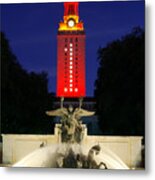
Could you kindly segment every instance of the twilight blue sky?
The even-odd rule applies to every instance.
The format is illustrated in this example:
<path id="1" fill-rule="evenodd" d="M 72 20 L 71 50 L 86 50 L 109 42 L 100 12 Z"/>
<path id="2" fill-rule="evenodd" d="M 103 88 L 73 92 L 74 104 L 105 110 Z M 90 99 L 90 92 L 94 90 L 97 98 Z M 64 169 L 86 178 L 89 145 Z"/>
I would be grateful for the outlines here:
<path id="1" fill-rule="evenodd" d="M 21 65 L 28 71 L 33 71 L 38 72 L 45 71 L 48 73 L 49 81 L 48 88 L 49 86 L 49 91 L 56 92 L 56 77 L 57 39 L 56 41 L 58 24 L 63 17 L 63 3 L 24 3 L 22 4 L 1 4 L 1 29 L 5 34 L 9 41 L 12 49 L 14 53 L 17 57 Z M 94 86 L 94 82 L 97 76 L 97 70 L 98 66 L 97 57 L 97 51 L 100 46 L 103 47 L 108 43 L 125 35 L 131 31 L 133 27 L 138 26 L 144 28 L 144 10 L 145 6 L 144 1 L 117 1 L 113 2 L 81 2 L 79 5 L 79 10 L 80 18 L 84 23 L 86 34 L 86 95 L 89 96 L 93 96 Z"/>

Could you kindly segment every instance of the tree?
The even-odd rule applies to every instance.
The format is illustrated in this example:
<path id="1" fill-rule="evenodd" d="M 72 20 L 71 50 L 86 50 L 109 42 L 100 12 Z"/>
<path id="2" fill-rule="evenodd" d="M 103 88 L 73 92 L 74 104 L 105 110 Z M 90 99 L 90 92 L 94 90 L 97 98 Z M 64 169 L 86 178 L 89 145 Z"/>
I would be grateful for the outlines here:
<path id="1" fill-rule="evenodd" d="M 52 108 L 53 97 L 48 92 L 47 85 L 48 81 L 47 78 L 47 74 L 43 72 L 39 74 L 33 73 L 28 73 L 22 68 L 17 59 L 15 55 L 13 54 L 8 41 L 3 33 L 1 33 L 1 129 L 2 133 L 24 133 L 39 134 L 43 133 L 44 134 L 51 133 L 53 125 L 50 118 L 45 115 L 45 111 Z"/>
<path id="2" fill-rule="evenodd" d="M 97 113 L 99 117 L 99 124 L 104 134 L 123 135 L 144 135 L 144 118 L 145 114 L 144 101 L 144 81 L 145 77 L 144 72 L 145 67 L 144 52 L 144 31 L 140 28 L 134 28 L 132 32 L 122 38 L 112 42 L 104 48 L 100 48 L 98 51 L 99 66 L 97 79 L 95 83 L 95 92 L 94 92 L 97 102 Z"/>

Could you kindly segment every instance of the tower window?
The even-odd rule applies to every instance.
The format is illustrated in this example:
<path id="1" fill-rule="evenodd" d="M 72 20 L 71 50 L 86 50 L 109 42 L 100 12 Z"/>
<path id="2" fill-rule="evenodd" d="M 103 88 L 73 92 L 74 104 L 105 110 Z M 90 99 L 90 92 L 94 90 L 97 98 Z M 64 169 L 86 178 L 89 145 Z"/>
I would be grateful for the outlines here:
<path id="1" fill-rule="evenodd" d="M 67 92 L 69 90 L 66 88 L 64 88 L 64 92 Z"/>
<path id="2" fill-rule="evenodd" d="M 64 48 L 64 51 L 67 52 L 67 48 Z"/>
<path id="3" fill-rule="evenodd" d="M 69 66 L 70 69 L 73 69 L 73 66 Z"/>

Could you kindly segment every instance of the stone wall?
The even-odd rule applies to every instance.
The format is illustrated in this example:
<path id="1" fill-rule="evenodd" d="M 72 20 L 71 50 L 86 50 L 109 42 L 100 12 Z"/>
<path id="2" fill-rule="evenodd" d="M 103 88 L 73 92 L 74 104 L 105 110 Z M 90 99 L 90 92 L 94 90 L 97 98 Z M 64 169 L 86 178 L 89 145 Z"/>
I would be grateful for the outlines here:
<path id="1" fill-rule="evenodd" d="M 0 165 L 2 162 L 2 143 L 0 141 Z"/>

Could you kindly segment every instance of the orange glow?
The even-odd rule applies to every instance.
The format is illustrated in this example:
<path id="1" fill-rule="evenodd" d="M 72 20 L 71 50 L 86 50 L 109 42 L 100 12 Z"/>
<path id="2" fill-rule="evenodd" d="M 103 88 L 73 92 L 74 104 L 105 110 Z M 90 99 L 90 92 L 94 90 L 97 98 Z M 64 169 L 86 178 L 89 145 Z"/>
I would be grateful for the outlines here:
<path id="1" fill-rule="evenodd" d="M 66 2 L 65 4 L 64 2 L 64 7 L 65 9 L 63 18 L 63 22 L 60 22 L 59 25 L 58 31 L 78 31 L 76 30 L 83 31 L 84 29 L 83 24 L 84 23 L 80 21 L 79 23 L 78 7 L 78 2 Z M 68 25 L 68 21 L 71 19 L 74 20 L 75 24 L 73 27 L 69 27 Z"/>

